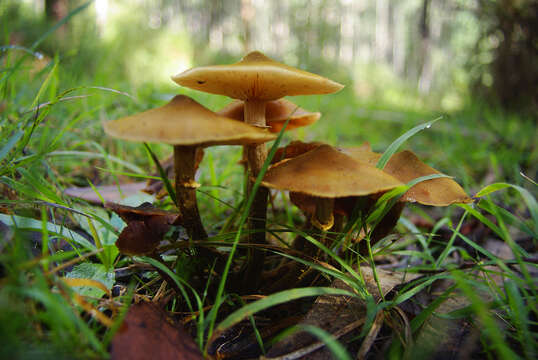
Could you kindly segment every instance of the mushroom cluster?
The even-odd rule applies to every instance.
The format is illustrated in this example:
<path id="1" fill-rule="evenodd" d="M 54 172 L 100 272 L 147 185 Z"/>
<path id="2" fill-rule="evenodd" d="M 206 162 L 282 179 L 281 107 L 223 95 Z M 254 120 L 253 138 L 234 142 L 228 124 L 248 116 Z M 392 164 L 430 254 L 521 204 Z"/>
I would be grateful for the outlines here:
<path id="1" fill-rule="evenodd" d="M 251 192 L 255 180 L 266 162 L 267 150 L 265 143 L 274 139 L 288 121 L 286 130 L 312 124 L 320 118 L 320 113 L 307 111 L 286 100 L 284 96 L 331 94 L 342 89 L 343 85 L 323 77 L 279 63 L 258 52 L 252 52 L 235 64 L 197 67 L 171 77 L 173 81 L 182 86 L 212 94 L 225 95 L 235 100 L 215 114 L 189 97 L 178 95 L 166 105 L 131 116 L 105 123 L 104 128 L 107 134 L 125 140 L 173 144 L 173 159 L 170 163 L 175 181 L 176 202 L 181 218 L 181 223 L 192 240 L 205 240 L 208 236 L 197 208 L 195 173 L 202 156 L 201 148 L 214 145 L 243 145 L 249 177 L 247 191 Z M 381 194 L 422 176 L 439 173 L 423 163 L 412 152 L 404 151 L 393 156 L 384 169 L 377 169 L 376 164 L 382 154 L 373 153 L 368 146 L 342 149 L 318 142 L 308 143 L 294 142 L 278 150 L 257 191 L 248 218 L 250 244 L 266 244 L 266 212 L 269 189 L 289 191 L 292 202 L 304 212 L 316 231 L 315 235 L 325 235 L 328 230 L 339 231 L 343 217 L 350 217 L 351 210 L 362 203 L 364 213 L 370 211 Z M 405 202 L 416 202 L 427 205 L 444 206 L 457 202 L 470 202 L 469 198 L 457 183 L 447 178 L 438 178 L 419 183 L 409 189 L 371 232 L 373 241 L 382 238 L 395 226 Z M 245 284 L 253 291 L 258 285 L 264 262 L 264 252 L 250 245 L 246 262 Z M 299 251 L 301 246 L 294 244 Z"/>

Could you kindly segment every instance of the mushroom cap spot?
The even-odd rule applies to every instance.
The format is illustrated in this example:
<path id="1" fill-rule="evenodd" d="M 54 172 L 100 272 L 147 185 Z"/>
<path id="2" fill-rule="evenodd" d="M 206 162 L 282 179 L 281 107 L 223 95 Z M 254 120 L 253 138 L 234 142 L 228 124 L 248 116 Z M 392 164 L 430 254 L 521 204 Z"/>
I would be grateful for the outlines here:
<path id="1" fill-rule="evenodd" d="M 450 178 L 437 178 L 420 182 L 407 191 L 402 197 L 401 200 L 409 202 L 417 202 L 421 204 L 435 206 L 447 206 L 456 203 L 468 203 L 473 201 L 465 192 L 460 185 Z M 439 171 L 427 165 L 423 162 L 412 152 L 407 150 L 395 154 L 390 158 L 383 171 L 406 183 L 420 177 L 435 174 L 440 174 Z M 345 153 L 357 160 L 365 162 L 374 166 L 382 155 L 380 154 L 357 148 L 344 149 Z"/>
<path id="2" fill-rule="evenodd" d="M 328 145 L 320 145 L 312 150 L 291 159 L 286 159 L 272 166 L 267 172 L 262 182 L 263 185 L 274 189 L 285 190 L 321 197 L 331 198 L 366 195 L 388 190 L 403 185 L 400 181 L 388 174 L 366 163 L 357 161 Z"/>
<path id="3" fill-rule="evenodd" d="M 269 127 L 269 132 L 276 133 L 280 132 L 286 120 L 291 119 L 286 127 L 286 131 L 305 126 L 315 123 L 320 117 L 321 115 L 318 111 L 313 113 L 299 107 L 290 101 L 285 99 L 277 99 L 279 100 L 267 101 L 265 109 L 266 122 Z M 240 121 L 244 121 L 244 101 L 235 100 L 217 112 L 217 114 Z"/>
<path id="4" fill-rule="evenodd" d="M 250 99 L 266 101 L 279 99 L 285 96 L 302 95 L 327 94 L 333 93 L 342 89 L 343 85 L 318 75 L 313 74 L 275 61 L 256 51 L 247 55 L 239 62 L 227 65 L 216 65 L 193 68 L 172 77 L 177 84 L 197 90 L 215 94 L 224 95 L 235 99 L 244 100 Z"/>
<path id="5" fill-rule="evenodd" d="M 266 142 L 275 139 L 274 135 L 265 130 L 218 115 L 204 107 L 189 97 L 181 95 L 177 95 L 166 105 L 137 114 L 104 123 L 104 130 L 108 135 L 126 140 L 163 143 L 188 146 L 235 145 L 241 145 Z"/>

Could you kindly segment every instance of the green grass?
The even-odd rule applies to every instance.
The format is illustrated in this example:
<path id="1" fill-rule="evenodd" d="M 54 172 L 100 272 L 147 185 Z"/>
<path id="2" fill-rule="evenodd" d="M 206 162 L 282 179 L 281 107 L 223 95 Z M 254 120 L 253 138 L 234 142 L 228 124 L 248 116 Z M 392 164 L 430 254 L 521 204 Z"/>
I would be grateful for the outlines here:
<path id="1" fill-rule="evenodd" d="M 108 355 L 108 345 L 134 292 L 152 298 L 161 282 L 154 271 L 138 271 L 126 281 L 118 278 L 115 270 L 134 264 L 137 260 L 149 263 L 168 273 L 182 292 L 167 310 L 196 313 L 193 334 L 201 350 L 206 348 L 209 338 L 241 320 L 294 299 L 339 292 L 322 287 L 290 289 L 244 305 L 225 287 L 243 260 L 242 242 L 249 200 L 243 194 L 244 177 L 238 147 L 209 148 L 200 169 L 200 211 L 211 238 L 228 257 L 224 273 L 212 275 L 202 287 L 196 287 L 179 267 L 177 253 L 158 261 L 148 258 L 134 259 L 120 255 L 114 243 L 124 224 L 118 217 L 99 207 L 87 205 L 63 195 L 65 187 L 118 183 L 134 180 L 127 173 L 143 176 L 155 171 L 153 160 L 142 144 L 117 141 L 104 135 L 101 122 L 157 106 L 176 93 L 185 93 L 215 111 L 226 103 L 228 99 L 175 87 L 135 89 L 110 74 L 115 70 L 99 70 L 93 75 L 57 56 L 38 72 L 31 70 L 38 41 L 24 51 L 6 48 L 0 55 L 1 66 L 0 159 L 1 222 L 7 225 L 0 228 L 0 334 L 3 338 L 0 355 L 7 358 L 102 358 Z M 401 146 L 415 150 L 428 164 L 455 177 L 470 194 L 482 197 L 476 204 L 437 209 L 409 205 L 399 224 L 397 234 L 371 247 L 368 258 L 360 257 L 354 244 L 344 254 L 324 245 L 315 236 L 300 229 L 305 219 L 285 198 L 277 197 L 267 225 L 273 237 L 286 241 L 300 233 L 321 250 L 331 269 L 282 250 L 272 250 L 272 256 L 294 260 L 316 269 L 328 280 L 341 279 L 349 285 L 353 294 L 370 304 L 361 336 L 367 335 L 377 313 L 382 310 L 387 317 L 430 291 L 442 280 L 452 284 L 421 307 L 410 321 L 409 329 L 416 340 L 425 330 L 425 323 L 436 318 L 470 322 L 479 331 L 480 355 L 496 358 L 535 358 L 537 337 L 536 268 L 536 242 L 538 231 L 538 210 L 535 185 L 520 175 L 521 171 L 533 179 L 537 173 L 536 129 L 534 120 L 475 103 L 454 114 L 441 114 L 434 109 L 388 108 L 373 100 L 364 101 L 356 99 L 351 85 L 336 95 L 293 98 L 299 106 L 324 114 L 315 126 L 284 134 L 279 140 L 284 145 L 293 139 L 322 140 L 338 147 L 370 142 L 375 151 L 389 149 L 394 140 L 414 127 L 443 115 L 441 120 L 409 139 Z M 423 274 L 376 303 L 366 288 L 358 264 L 373 266 L 377 287 L 382 288 L 375 269 L 390 258 L 406 264 L 399 271 Z M 113 299 L 120 305 L 116 316 L 99 291 L 66 286 L 61 278 L 77 275 L 127 290 Z M 503 259 L 485 248 L 488 240 L 462 230 L 474 218 L 490 237 L 505 243 L 514 255 L 512 260 Z M 394 330 L 386 321 L 383 331 L 392 341 L 385 355 L 399 359 L 405 354 L 420 354 L 420 342 L 415 347 L 403 346 L 404 329 Z M 347 229 L 354 234 L 379 219 L 391 198 L 381 198 L 378 212 L 359 214 Z M 302 329 L 323 340 L 339 358 L 355 357 L 323 330 L 303 325 Z M 74 292 L 83 293 L 92 305 L 115 323 L 109 327 L 93 317 L 75 301 Z M 446 312 L 436 311 L 452 297 L 463 299 L 465 306 Z M 169 155 L 170 147 L 151 143 L 152 152 L 161 160 Z M 428 231 L 416 227 L 410 219 L 418 216 L 434 224 Z M 157 205 L 173 210 L 173 203 L 166 199 Z M 345 233 L 335 239 L 338 243 L 346 243 Z M 225 224 L 231 224 L 228 230 L 221 231 Z"/>

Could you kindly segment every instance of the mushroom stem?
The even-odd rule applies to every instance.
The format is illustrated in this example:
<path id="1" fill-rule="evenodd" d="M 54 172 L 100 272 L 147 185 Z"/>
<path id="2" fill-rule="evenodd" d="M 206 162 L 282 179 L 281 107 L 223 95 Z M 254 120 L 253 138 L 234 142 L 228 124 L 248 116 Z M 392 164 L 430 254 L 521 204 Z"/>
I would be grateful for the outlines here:
<path id="1" fill-rule="evenodd" d="M 334 198 L 328 198 L 316 197 L 315 201 L 316 203 L 316 208 L 315 213 L 311 220 L 312 224 L 319 229 L 323 231 L 327 231 L 333 226 L 334 222 L 333 209 L 334 211 Z"/>
<path id="2" fill-rule="evenodd" d="M 265 244 L 266 215 L 268 192 L 267 188 L 260 186 L 257 191 L 253 202 L 249 212 L 249 217 L 248 228 L 250 231 L 248 240 L 250 244 Z M 251 288 L 256 287 L 260 280 L 261 274 L 263 269 L 264 255 L 264 251 L 250 248 L 248 252 L 245 282 L 245 286 Z M 267 157 L 267 150 L 266 146 L 264 143 L 246 146 L 248 165 L 251 177 L 256 179 Z M 246 100 L 244 108 L 244 118 L 246 123 L 252 125 L 260 127 L 265 127 L 265 101 L 250 100 Z M 252 191 L 253 183 L 249 176 L 248 187 L 248 194 Z"/>
<path id="3" fill-rule="evenodd" d="M 174 145 L 174 152 L 175 184 L 177 203 L 184 220 L 184 226 L 190 238 L 194 240 L 202 240 L 207 238 L 208 236 L 204 228 L 198 211 L 196 195 L 196 189 L 199 185 L 194 181 L 195 171 L 195 162 L 196 146 L 188 146 Z"/>
<path id="4" fill-rule="evenodd" d="M 266 101 L 249 100 L 245 100 L 244 113 L 244 118 L 246 123 L 255 126 L 263 128 L 266 126 L 265 109 Z M 257 176 L 263 165 L 267 156 L 267 150 L 265 144 L 260 144 L 246 145 L 248 162 L 253 176 Z"/>

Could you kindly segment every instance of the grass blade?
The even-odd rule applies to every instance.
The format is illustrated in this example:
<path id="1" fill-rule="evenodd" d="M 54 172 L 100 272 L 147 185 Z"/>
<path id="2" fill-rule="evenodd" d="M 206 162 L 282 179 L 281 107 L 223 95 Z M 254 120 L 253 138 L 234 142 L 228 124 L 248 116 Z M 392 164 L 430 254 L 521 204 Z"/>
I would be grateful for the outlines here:
<path id="1" fill-rule="evenodd" d="M 398 149 L 402 144 L 417 133 L 425 129 L 429 128 L 436 122 L 442 118 L 440 117 L 433 120 L 417 126 L 411 129 L 399 137 L 392 143 L 389 146 L 385 151 L 379 160 L 376 167 L 382 170 L 388 162 L 390 158 Z"/>
<path id="2" fill-rule="evenodd" d="M 356 297 L 357 295 L 345 290 L 327 287 L 311 287 L 307 288 L 300 288 L 282 291 L 268 296 L 262 299 L 253 302 L 239 309 L 227 316 L 224 320 L 220 322 L 215 331 L 213 338 L 226 329 L 234 325 L 253 314 L 279 304 L 306 297 L 311 297 L 323 295 L 340 295 Z"/>

